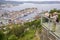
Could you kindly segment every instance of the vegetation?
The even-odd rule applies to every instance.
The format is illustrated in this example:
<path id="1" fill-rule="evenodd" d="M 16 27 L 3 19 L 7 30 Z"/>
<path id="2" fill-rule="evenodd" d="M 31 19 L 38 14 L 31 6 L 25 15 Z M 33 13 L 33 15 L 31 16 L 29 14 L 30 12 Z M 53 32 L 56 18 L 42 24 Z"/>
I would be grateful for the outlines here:
<path id="1" fill-rule="evenodd" d="M 1 29 L 0 30 L 1 30 L 0 33 L 0 40 L 36 40 L 33 38 L 37 37 L 35 35 L 37 30 L 39 33 L 42 31 L 40 31 L 41 29 L 42 27 L 40 23 L 40 19 L 38 19 L 30 22 L 27 22 L 23 24 L 11 24 L 4 26 L 3 25 Z M 38 31 L 38 30 L 39 30 L 39 31 Z"/>
<path id="2" fill-rule="evenodd" d="M 18 39 L 15 35 L 11 35 L 8 39 L 9 40 L 18 40 Z"/>
<path id="3" fill-rule="evenodd" d="M 55 12 L 59 13 L 58 16 L 58 17 L 60 21 L 60 10 L 58 10 L 54 8 L 55 9 L 50 10 L 49 14 L 50 13 L 53 14 Z"/>
<path id="4" fill-rule="evenodd" d="M 5 36 L 3 32 L 4 31 L 0 31 L 0 40 L 4 40 Z"/>
<path id="5" fill-rule="evenodd" d="M 52 13 L 56 12 L 60 13 L 60 10 L 58 10 L 54 8 L 55 9 L 50 10 L 50 13 Z"/>

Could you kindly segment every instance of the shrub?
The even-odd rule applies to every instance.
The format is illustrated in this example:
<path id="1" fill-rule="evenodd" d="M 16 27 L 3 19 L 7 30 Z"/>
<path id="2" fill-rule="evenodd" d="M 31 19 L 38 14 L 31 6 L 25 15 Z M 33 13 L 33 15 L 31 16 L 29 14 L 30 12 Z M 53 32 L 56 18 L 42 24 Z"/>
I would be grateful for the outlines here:
<path id="1" fill-rule="evenodd" d="M 1 30 L 0 33 L 0 40 L 4 40 L 5 38 L 5 36 L 3 32 Z"/>
<path id="2" fill-rule="evenodd" d="M 8 39 L 9 40 L 18 40 L 18 39 L 15 35 L 11 35 Z"/>

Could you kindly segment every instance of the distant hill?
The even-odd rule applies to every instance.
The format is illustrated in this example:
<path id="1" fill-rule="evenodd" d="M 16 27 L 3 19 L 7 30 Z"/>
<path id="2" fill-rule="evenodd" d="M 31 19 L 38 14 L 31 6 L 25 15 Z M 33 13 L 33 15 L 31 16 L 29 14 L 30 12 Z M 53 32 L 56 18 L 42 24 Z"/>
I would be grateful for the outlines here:
<path id="1" fill-rule="evenodd" d="M 6 0 L 0 0 L 0 2 L 4 1 Z"/>
<path id="2" fill-rule="evenodd" d="M 37 0 L 37 2 L 33 1 L 23 1 L 19 2 L 15 1 L 8 1 L 0 0 L 0 5 L 2 3 L 6 4 L 5 3 L 15 4 L 19 4 L 28 3 L 40 4 L 60 4 L 60 1 L 42 1 L 38 2 Z"/>
<path id="3" fill-rule="evenodd" d="M 0 1 L 0 4 L 8 4 L 6 3 L 11 4 L 23 4 L 23 2 L 19 2 L 13 1 Z"/>
<path id="4" fill-rule="evenodd" d="M 44 1 L 40 2 L 33 2 L 31 3 L 43 4 L 60 4 L 60 1 Z"/>

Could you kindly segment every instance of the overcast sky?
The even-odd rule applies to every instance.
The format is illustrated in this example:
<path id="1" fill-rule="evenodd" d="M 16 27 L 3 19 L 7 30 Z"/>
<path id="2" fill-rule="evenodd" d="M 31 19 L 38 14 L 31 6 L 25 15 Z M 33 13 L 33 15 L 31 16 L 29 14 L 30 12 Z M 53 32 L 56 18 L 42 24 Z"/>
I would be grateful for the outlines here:
<path id="1" fill-rule="evenodd" d="M 8 1 L 60 1 L 60 0 L 5 0 Z"/>

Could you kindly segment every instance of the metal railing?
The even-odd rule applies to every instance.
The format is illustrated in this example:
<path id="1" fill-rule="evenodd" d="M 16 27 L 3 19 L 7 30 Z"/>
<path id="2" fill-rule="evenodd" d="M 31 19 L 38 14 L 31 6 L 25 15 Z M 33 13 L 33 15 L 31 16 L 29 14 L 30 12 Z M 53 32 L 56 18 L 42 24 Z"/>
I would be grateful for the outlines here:
<path id="1" fill-rule="evenodd" d="M 56 25 L 58 24 L 55 22 L 51 19 L 47 17 L 44 16 L 44 13 L 40 13 L 41 19 L 41 25 L 48 31 L 47 35 L 49 35 L 49 33 L 55 37 L 57 39 L 55 40 L 60 40 L 60 36 L 56 35 L 59 33 L 57 33 L 56 28 L 57 26 Z M 53 24 L 55 23 L 56 23 L 57 24 Z M 57 34 L 55 34 L 56 32 Z"/>

